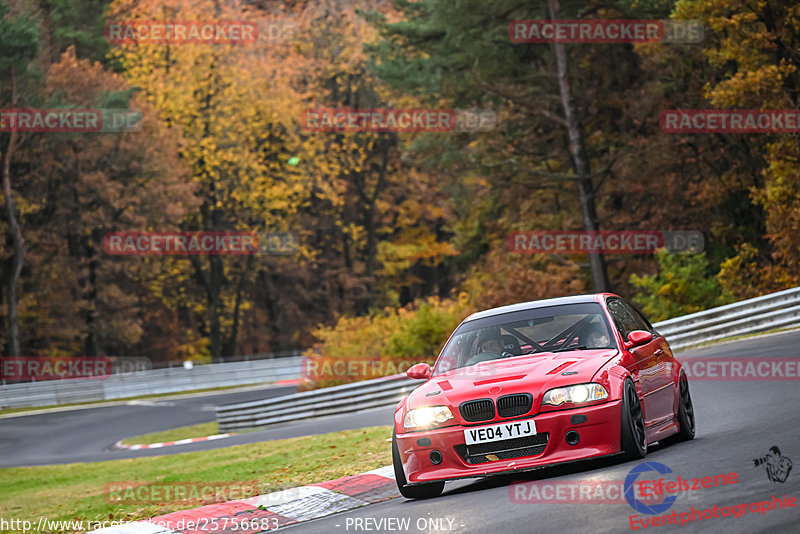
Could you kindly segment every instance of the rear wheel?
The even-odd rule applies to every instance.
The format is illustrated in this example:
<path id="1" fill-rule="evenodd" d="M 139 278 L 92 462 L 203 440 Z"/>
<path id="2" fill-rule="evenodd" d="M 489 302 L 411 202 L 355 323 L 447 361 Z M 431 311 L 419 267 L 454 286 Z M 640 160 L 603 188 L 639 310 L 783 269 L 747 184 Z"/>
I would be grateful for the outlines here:
<path id="1" fill-rule="evenodd" d="M 665 440 L 668 443 L 673 443 L 690 440 L 695 437 L 695 419 L 693 405 L 686 376 L 682 374 L 679 381 L 679 405 L 678 414 L 679 432 Z"/>
<path id="2" fill-rule="evenodd" d="M 647 453 L 647 448 L 645 428 L 642 408 L 632 380 L 628 378 L 625 381 L 623 388 L 621 419 L 621 447 L 626 459 L 631 460 L 641 459 L 645 457 Z"/>
<path id="3" fill-rule="evenodd" d="M 402 496 L 408 499 L 425 499 L 437 497 L 443 492 L 445 482 L 435 482 L 422 485 L 410 486 L 406 486 L 406 480 L 401 461 L 397 444 L 396 434 L 393 430 L 392 445 L 392 454 L 395 477 L 398 489 Z"/>

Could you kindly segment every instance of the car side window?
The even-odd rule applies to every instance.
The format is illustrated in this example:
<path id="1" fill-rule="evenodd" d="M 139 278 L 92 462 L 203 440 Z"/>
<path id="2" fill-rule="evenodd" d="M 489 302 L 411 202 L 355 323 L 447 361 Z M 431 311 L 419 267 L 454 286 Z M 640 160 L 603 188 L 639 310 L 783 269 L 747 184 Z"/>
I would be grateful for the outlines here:
<path id="1" fill-rule="evenodd" d="M 638 308 L 631 306 L 636 314 L 638 318 L 640 318 L 643 323 L 646 327 L 646 330 L 658 336 L 658 333 L 650 322 Z"/>
<path id="2" fill-rule="evenodd" d="M 635 330 L 642 330 L 653 333 L 653 327 L 636 308 L 629 303 L 625 301 L 620 301 L 632 317 L 636 326 Z"/>
<path id="3" fill-rule="evenodd" d="M 609 299 L 607 303 L 608 309 L 611 315 L 617 329 L 626 341 L 629 333 L 640 328 L 640 324 L 626 307 L 623 301 L 616 299 Z"/>

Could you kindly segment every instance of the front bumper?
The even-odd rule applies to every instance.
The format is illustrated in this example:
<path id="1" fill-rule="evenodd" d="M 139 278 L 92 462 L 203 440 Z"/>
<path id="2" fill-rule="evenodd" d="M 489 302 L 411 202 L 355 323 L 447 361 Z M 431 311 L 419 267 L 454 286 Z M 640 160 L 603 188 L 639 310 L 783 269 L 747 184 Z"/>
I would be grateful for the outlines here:
<path id="1" fill-rule="evenodd" d="M 460 425 L 426 431 L 397 434 L 398 449 L 408 484 L 423 483 L 504 473 L 561 463 L 616 454 L 620 451 L 620 428 L 621 400 L 616 400 L 592 406 L 507 419 L 493 420 L 467 426 Z M 465 445 L 464 430 L 503 422 L 522 421 L 530 419 L 535 421 L 537 434 L 535 438 L 526 438 L 526 442 L 513 444 L 519 450 L 513 454 L 525 454 L 519 457 L 503 459 L 507 454 L 493 454 L 484 447 L 475 455 L 475 445 L 470 452 Z M 567 443 L 565 436 L 570 430 L 579 433 L 579 441 L 573 445 Z M 437 465 L 431 461 L 431 454 L 435 449 L 441 453 L 441 462 Z M 586 416 L 585 422 L 575 424 L 570 419 L 577 415 Z M 496 442 L 497 448 L 502 449 L 506 447 L 502 442 Z"/>

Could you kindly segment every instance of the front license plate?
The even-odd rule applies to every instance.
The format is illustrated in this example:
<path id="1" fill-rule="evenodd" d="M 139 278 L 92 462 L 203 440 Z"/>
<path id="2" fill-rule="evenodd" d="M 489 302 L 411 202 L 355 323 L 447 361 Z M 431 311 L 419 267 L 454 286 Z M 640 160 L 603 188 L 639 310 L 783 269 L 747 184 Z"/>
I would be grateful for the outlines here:
<path id="1" fill-rule="evenodd" d="M 492 442 L 518 438 L 536 435 L 536 429 L 534 420 L 521 421 L 497 424 L 464 430 L 464 434 L 467 445 Z"/>

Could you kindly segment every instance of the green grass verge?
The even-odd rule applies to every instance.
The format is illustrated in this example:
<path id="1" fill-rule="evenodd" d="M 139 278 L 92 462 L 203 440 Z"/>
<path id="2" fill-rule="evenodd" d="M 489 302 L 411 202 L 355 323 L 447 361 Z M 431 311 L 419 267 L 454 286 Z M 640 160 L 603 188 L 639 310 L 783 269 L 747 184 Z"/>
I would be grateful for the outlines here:
<path id="1" fill-rule="evenodd" d="M 173 455 L 89 463 L 0 469 L 0 498 L 3 519 L 19 519 L 37 522 L 41 516 L 51 520 L 135 520 L 212 503 L 208 502 L 174 502 L 163 504 L 115 504 L 106 502 L 105 484 L 124 481 L 159 482 L 225 482 L 244 483 L 257 481 L 258 495 L 359 473 L 391 464 L 391 425 L 340 432 L 235 446 L 213 450 Z"/>
<path id="2" fill-rule="evenodd" d="M 181 427 L 164 431 L 151 433 L 122 439 L 122 443 L 126 445 L 145 444 L 175 441 L 190 438 L 203 437 L 218 434 L 218 423 L 214 420 L 213 422 Z"/>

